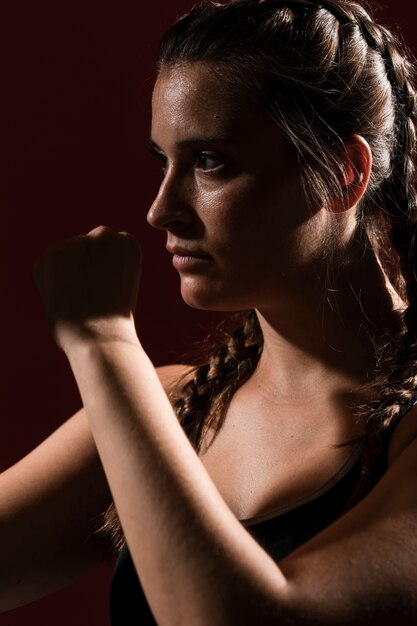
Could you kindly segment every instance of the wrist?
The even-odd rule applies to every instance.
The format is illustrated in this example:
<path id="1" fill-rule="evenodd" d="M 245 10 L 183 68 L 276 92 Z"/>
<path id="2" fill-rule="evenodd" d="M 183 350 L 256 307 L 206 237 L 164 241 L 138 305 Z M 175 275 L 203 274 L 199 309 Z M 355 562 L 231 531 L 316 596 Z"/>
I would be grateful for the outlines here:
<path id="1" fill-rule="evenodd" d="M 138 345 L 139 341 L 136 330 L 133 318 L 120 317 L 101 318 L 85 321 L 81 324 L 75 324 L 71 322 L 61 321 L 56 325 L 54 330 L 55 338 L 59 346 L 68 356 L 72 353 L 84 347 L 96 345 L 103 345 L 115 343 L 124 343 Z"/>

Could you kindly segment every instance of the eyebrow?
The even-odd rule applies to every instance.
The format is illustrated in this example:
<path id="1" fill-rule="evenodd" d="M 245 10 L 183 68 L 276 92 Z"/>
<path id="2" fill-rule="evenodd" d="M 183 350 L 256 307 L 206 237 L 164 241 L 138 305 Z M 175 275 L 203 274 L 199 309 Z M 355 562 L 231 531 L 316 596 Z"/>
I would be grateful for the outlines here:
<path id="1" fill-rule="evenodd" d="M 177 142 L 177 147 L 181 147 L 204 146 L 216 144 L 226 144 L 237 143 L 237 139 L 235 137 L 224 135 L 219 136 L 204 136 L 194 137 L 187 139 L 182 140 Z M 149 138 L 147 143 L 150 148 L 157 151 L 161 151 L 161 149 L 155 141 L 151 138 Z"/>

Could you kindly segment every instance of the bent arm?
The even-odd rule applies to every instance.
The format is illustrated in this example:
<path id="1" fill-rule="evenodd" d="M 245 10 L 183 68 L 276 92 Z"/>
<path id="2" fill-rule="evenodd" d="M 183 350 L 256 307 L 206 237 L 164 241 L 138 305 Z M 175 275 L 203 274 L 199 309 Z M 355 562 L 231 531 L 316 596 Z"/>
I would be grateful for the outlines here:
<path id="1" fill-rule="evenodd" d="M 415 596 L 417 537 L 416 453 L 407 449 L 373 493 L 352 511 L 277 566 L 240 524 L 225 503 L 179 425 L 153 367 L 137 339 L 72 343 L 67 353 L 81 393 L 91 427 L 113 495 L 134 562 L 155 617 L 161 626 L 177 623 L 228 625 L 271 624 L 382 624 L 391 619 L 404 626 L 417 617 L 417 605 Z"/>
<path id="2" fill-rule="evenodd" d="M 0 475 L 0 612 L 6 611 L 46 595 L 70 582 L 107 558 L 103 540 L 96 533 L 100 523 L 100 515 L 110 503 L 111 496 L 84 411 L 80 411 L 23 459 Z"/>
<path id="3" fill-rule="evenodd" d="M 310 621 L 294 623 L 349 625 L 385 625 L 408 626 L 417 620 L 417 441 L 413 441 L 399 456 L 370 494 L 354 508 L 326 529 L 283 560 L 279 564 L 289 583 L 289 608 L 298 616 L 297 607 L 301 606 Z"/>

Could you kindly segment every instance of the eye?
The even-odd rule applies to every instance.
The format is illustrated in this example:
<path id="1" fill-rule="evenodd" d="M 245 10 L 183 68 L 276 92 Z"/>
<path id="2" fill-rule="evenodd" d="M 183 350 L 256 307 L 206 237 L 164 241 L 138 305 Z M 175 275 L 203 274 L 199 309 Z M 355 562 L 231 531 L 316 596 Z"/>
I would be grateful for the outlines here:
<path id="1" fill-rule="evenodd" d="M 195 163 L 195 167 L 202 170 L 207 172 L 215 170 L 222 166 L 224 163 L 220 157 L 214 153 L 205 151 L 201 151 L 197 153 Z"/>

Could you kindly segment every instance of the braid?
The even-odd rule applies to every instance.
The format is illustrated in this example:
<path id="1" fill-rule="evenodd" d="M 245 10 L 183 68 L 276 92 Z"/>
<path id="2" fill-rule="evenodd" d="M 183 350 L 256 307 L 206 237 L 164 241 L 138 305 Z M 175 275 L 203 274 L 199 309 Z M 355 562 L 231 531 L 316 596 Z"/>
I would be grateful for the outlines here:
<path id="1" fill-rule="evenodd" d="M 417 196 L 415 188 L 415 162 L 417 146 L 416 138 L 417 116 L 417 96 L 413 81 L 414 72 L 411 63 L 400 52 L 396 41 L 388 30 L 368 20 L 361 19 L 361 29 L 369 45 L 379 51 L 385 62 L 387 73 L 393 88 L 394 103 L 396 116 L 395 123 L 395 140 L 391 162 L 391 175 L 384 180 L 378 193 L 379 206 L 383 211 L 392 250 L 397 253 L 402 282 L 401 295 L 408 305 L 403 315 L 403 331 L 397 339 L 397 350 L 391 358 L 391 371 L 386 382 L 381 389 L 379 402 L 370 403 L 368 421 L 378 433 L 387 429 L 386 438 L 390 433 L 395 425 L 417 397 L 417 280 L 415 270 L 415 236 L 417 221 Z"/>
<path id="2" fill-rule="evenodd" d="M 202 61 L 217 63 L 227 80 L 246 91 L 268 112 L 298 152 L 301 174 L 308 201 L 319 206 L 341 191 L 340 178 L 344 165 L 344 141 L 356 133 L 363 136 L 369 144 L 373 155 L 373 166 L 367 190 L 358 208 L 358 224 L 373 246 L 385 273 L 407 306 L 403 314 L 403 327 L 399 337 L 388 337 L 388 349 L 375 348 L 382 375 L 370 385 L 373 400 L 357 409 L 358 416 L 365 423 L 363 477 L 351 503 L 362 497 L 384 469 L 387 442 L 395 426 L 417 397 L 417 287 L 416 266 L 417 198 L 415 190 L 415 170 L 417 123 L 417 100 L 412 66 L 392 32 L 375 22 L 363 7 L 351 0 L 247 0 L 207 1 L 194 8 L 166 33 L 161 46 L 159 69 L 173 62 Z M 209 336 L 205 346 L 205 357 L 170 395 L 174 409 L 194 448 L 198 451 L 210 430 L 218 432 L 234 393 L 253 373 L 263 348 L 263 338 L 256 315 L 254 311 L 232 317 L 233 330 L 221 325 L 215 338 Z M 114 507 L 108 511 L 103 529 L 110 530 L 121 546 L 122 536 Z"/>
<path id="3" fill-rule="evenodd" d="M 241 313 L 231 319 L 232 323 L 238 321 L 237 327 L 231 332 L 225 331 L 225 324 L 221 324 L 216 331 L 216 337 L 210 336 L 206 339 L 204 353 L 210 351 L 206 362 L 195 368 L 193 378 L 186 383 L 180 390 L 174 390 L 173 399 L 173 406 L 185 431 L 196 450 L 200 450 L 204 434 L 214 427 L 216 433 L 221 426 L 222 420 L 233 395 L 240 386 L 248 379 L 254 370 L 261 354 L 263 341 L 255 311 L 251 311 L 244 316 L 243 321 Z M 231 324 L 229 319 L 226 324 Z"/>
<path id="4" fill-rule="evenodd" d="M 220 428 L 227 409 L 235 392 L 250 376 L 255 369 L 262 351 L 263 339 L 258 320 L 254 310 L 244 314 L 238 313 L 222 322 L 213 333 L 208 336 L 203 345 L 199 347 L 199 357 L 203 362 L 195 367 L 191 380 L 189 371 L 183 377 L 188 380 L 182 386 L 180 380 L 170 392 L 169 396 L 175 412 L 193 447 L 199 452 L 205 436 L 210 430 L 214 430 L 212 441 Z M 126 542 L 114 504 L 113 502 L 103 514 L 103 520 L 98 532 L 108 538 L 113 550 L 120 551 Z M 205 359 L 200 358 L 205 355 Z"/>
<path id="5" fill-rule="evenodd" d="M 417 260 L 415 241 L 417 226 L 417 196 L 415 188 L 415 164 L 417 149 L 417 96 L 414 84 L 414 70 L 412 64 L 400 50 L 400 46 L 389 30 L 373 21 L 364 8 L 354 3 L 323 0 L 318 3 L 335 15 L 341 24 L 356 23 L 369 48 L 382 58 L 388 80 L 391 86 L 394 115 L 394 128 L 390 162 L 390 173 L 384 177 L 378 188 L 366 195 L 361 208 L 361 217 L 371 230 L 377 229 L 378 250 L 383 268 L 408 306 L 403 314 L 403 330 L 399 337 L 391 339 L 391 350 L 385 358 L 384 370 L 389 372 L 385 379 L 380 379 L 373 383 L 375 399 L 357 409 L 357 415 L 364 420 L 366 427 L 362 464 L 362 477 L 348 506 L 362 498 L 385 469 L 387 445 L 393 430 L 403 415 L 410 410 L 417 398 L 417 278 L 415 269 Z M 393 254 L 397 256 L 397 263 L 392 259 Z"/>
<path id="6" fill-rule="evenodd" d="M 414 223 L 416 214 L 415 172 L 416 132 L 417 115 L 416 106 L 416 92 L 412 80 L 414 70 L 408 59 L 400 53 L 397 42 L 389 30 L 374 23 L 364 11 L 359 11 L 365 15 L 358 19 L 358 24 L 365 40 L 371 48 L 379 52 L 384 61 L 388 79 L 392 88 L 396 118 L 395 123 L 395 139 L 391 161 L 392 175 L 386 178 L 381 187 L 379 198 L 383 203 L 380 207 L 385 209 L 389 215 L 400 219 L 405 218 L 408 225 Z"/>
<path id="7" fill-rule="evenodd" d="M 382 449 L 381 438 L 388 436 L 417 394 L 417 288 L 415 270 L 416 193 L 414 188 L 417 114 L 412 65 L 391 32 L 375 22 L 363 6 L 349 0 L 231 0 L 227 2 L 207 2 L 191 12 L 162 42 L 160 66 L 179 60 L 212 61 L 229 65 L 234 81 L 242 86 L 250 84 L 252 91 L 298 150 L 308 198 L 322 202 L 339 187 L 340 148 L 346 138 L 357 132 L 369 142 L 373 156 L 373 166 L 367 190 L 358 210 L 358 221 L 373 244 L 386 274 L 407 305 L 403 318 L 403 330 L 399 337 L 388 337 L 390 350 L 377 355 L 384 375 L 371 385 L 376 399 L 357 410 L 368 429 L 364 464 L 370 465 L 371 450 Z M 257 83 L 251 84 L 250 77 L 255 67 Z M 246 10 L 252 18 L 243 20 Z"/>

